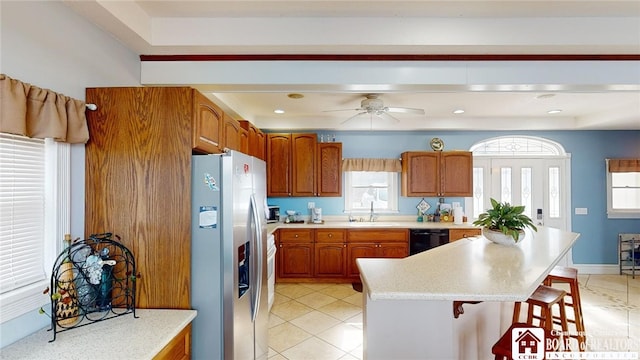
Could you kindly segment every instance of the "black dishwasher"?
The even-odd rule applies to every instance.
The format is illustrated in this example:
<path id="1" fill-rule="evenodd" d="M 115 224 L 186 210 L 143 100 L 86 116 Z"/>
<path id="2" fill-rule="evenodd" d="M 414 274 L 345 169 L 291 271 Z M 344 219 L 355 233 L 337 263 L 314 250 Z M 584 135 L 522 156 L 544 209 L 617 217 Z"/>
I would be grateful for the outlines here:
<path id="1" fill-rule="evenodd" d="M 449 242 L 449 233 L 448 229 L 410 229 L 410 256 L 445 244 Z"/>

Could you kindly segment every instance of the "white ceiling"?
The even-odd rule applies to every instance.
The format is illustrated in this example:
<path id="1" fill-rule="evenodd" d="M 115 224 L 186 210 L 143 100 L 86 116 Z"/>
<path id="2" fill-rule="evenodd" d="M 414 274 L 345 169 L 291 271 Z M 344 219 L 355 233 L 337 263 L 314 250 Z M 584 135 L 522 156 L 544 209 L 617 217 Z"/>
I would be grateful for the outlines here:
<path id="1" fill-rule="evenodd" d="M 518 0 L 492 1 L 471 0 L 363 1 L 313 1 L 301 0 L 121 1 L 85 0 L 64 2 L 90 21 L 111 33 L 134 52 L 143 55 L 192 54 L 450 54 L 480 55 L 493 54 L 620 54 L 640 56 L 640 1 Z M 625 82 L 606 83 L 607 74 L 600 74 L 593 83 L 571 84 L 556 83 L 539 86 L 524 83 L 497 85 L 484 89 L 452 88 L 442 91 L 442 87 L 413 85 L 402 90 L 382 91 L 386 84 L 374 84 L 368 88 L 360 84 L 323 84 L 310 82 L 288 87 L 273 80 L 272 85 L 236 86 L 185 80 L 183 85 L 192 85 L 223 104 L 226 109 L 267 129 L 364 129 L 387 130 L 440 129 L 462 130 L 481 129 L 518 129 L 537 130 L 578 129 L 640 129 L 640 61 L 635 61 Z M 426 116 L 394 114 L 400 122 L 386 121 L 364 115 L 342 125 L 344 120 L 355 114 L 365 93 L 379 93 L 386 106 L 420 108 L 425 109 Z M 301 93 L 305 97 L 294 101 L 286 96 L 292 92 Z M 285 109 L 285 114 L 277 115 L 272 112 L 277 108 Z M 459 108 L 466 110 L 464 114 L 456 115 L 451 112 Z M 548 115 L 547 110 L 562 109 L 559 114 Z M 348 111 L 324 112 L 337 109 L 352 109 Z"/>

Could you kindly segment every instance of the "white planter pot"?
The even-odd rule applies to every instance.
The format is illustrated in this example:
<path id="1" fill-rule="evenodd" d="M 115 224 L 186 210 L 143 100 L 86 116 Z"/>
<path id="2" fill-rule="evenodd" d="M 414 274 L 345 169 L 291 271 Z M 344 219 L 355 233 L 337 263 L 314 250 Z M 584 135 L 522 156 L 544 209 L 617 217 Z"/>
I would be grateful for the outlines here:
<path id="1" fill-rule="evenodd" d="M 516 242 L 511 235 L 506 235 L 499 231 L 490 230 L 482 227 L 482 235 L 486 238 L 493 242 L 498 244 L 510 246 L 514 246 L 525 238 L 525 231 L 519 231 L 519 236 Z"/>

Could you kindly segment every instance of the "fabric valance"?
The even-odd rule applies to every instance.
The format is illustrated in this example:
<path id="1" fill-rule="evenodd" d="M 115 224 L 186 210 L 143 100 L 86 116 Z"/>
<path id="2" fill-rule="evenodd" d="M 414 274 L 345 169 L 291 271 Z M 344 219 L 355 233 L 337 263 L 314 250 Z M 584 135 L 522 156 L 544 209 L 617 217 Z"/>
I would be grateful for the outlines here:
<path id="1" fill-rule="evenodd" d="M 640 159 L 608 159 L 608 171 L 613 173 L 614 172 L 640 172 Z"/>
<path id="2" fill-rule="evenodd" d="M 343 160 L 342 167 L 343 171 L 364 171 L 397 172 L 401 172 L 402 170 L 401 161 L 398 159 L 386 159 L 364 158 L 348 158 Z"/>
<path id="3" fill-rule="evenodd" d="M 36 138 L 52 138 L 57 141 L 71 143 L 85 143 L 90 139 L 85 114 L 85 101 L 78 100 L 10 78 L 4 74 L 0 74 L 0 132 L 21 135 Z"/>

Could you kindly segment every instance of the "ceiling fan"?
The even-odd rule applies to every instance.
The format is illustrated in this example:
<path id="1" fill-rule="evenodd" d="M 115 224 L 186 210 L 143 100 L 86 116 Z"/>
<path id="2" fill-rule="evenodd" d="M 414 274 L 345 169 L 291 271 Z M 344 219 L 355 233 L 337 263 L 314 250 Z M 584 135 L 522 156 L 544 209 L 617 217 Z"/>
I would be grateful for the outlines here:
<path id="1" fill-rule="evenodd" d="M 353 119 L 361 115 L 368 114 L 372 116 L 382 117 L 380 118 L 386 117 L 390 118 L 396 122 L 400 121 L 389 113 L 398 113 L 411 114 L 424 115 L 425 113 L 424 109 L 401 107 L 389 107 L 384 105 L 383 101 L 379 98 L 379 94 L 366 94 L 364 99 L 361 102 L 360 108 L 352 109 L 330 110 L 324 112 L 337 111 L 358 111 L 358 113 L 348 118 L 340 124 L 344 124 Z"/>

